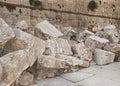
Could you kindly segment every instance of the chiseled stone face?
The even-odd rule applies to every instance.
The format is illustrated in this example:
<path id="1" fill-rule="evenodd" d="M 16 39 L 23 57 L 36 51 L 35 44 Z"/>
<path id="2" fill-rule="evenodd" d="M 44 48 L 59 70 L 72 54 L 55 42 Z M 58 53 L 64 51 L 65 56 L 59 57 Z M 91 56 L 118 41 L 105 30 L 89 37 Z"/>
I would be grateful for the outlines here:
<path id="1" fill-rule="evenodd" d="M 115 57 L 115 54 L 111 52 L 99 49 L 95 49 L 94 56 L 94 58 L 95 62 L 99 65 L 103 65 L 108 64 L 113 62 Z"/>
<path id="2" fill-rule="evenodd" d="M 73 54 L 71 50 L 71 47 L 66 39 L 58 38 L 54 39 L 52 39 L 46 40 L 45 44 L 46 42 L 46 49 L 45 54 L 53 55 L 54 56 L 58 54 L 71 55 Z M 48 50 L 49 50 L 49 51 L 48 52 Z"/>

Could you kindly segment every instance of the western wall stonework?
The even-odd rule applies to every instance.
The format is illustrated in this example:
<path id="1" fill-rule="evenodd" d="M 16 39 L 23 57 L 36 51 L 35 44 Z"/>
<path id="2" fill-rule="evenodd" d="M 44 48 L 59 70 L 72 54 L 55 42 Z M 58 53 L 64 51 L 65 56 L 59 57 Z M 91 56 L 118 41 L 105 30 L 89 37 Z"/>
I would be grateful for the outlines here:
<path id="1" fill-rule="evenodd" d="M 120 27 L 120 9 L 119 4 L 120 6 L 120 0 L 95 0 L 98 4 L 98 9 L 95 10 L 95 12 L 90 11 L 87 7 L 90 0 L 42 0 L 42 5 L 39 7 L 35 7 L 30 5 L 29 0 L 0 0 L 0 17 L 2 17 L 6 22 L 12 26 L 13 26 L 17 23 L 16 22 L 23 20 L 27 21 L 27 22 L 31 27 L 44 20 L 48 20 L 52 23 L 56 24 L 57 25 L 69 26 L 78 27 L 85 27 L 89 25 L 90 24 L 96 24 L 100 25 L 113 24 L 117 26 L 118 27 Z M 8 7 L 11 5 L 13 5 L 13 9 L 12 6 L 9 10 Z"/>

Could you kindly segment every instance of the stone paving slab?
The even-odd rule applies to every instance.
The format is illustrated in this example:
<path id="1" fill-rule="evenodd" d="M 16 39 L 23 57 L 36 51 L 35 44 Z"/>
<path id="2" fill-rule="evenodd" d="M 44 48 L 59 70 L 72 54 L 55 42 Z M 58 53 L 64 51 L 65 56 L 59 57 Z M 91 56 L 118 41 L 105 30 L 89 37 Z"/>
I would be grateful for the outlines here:
<path id="1" fill-rule="evenodd" d="M 33 86 L 74 86 L 75 84 L 71 82 L 60 77 L 55 77 L 57 78 L 53 78 L 44 80 L 38 82 L 37 81 L 35 85 L 30 85 Z"/>
<path id="2" fill-rule="evenodd" d="M 71 73 L 67 73 L 60 76 L 60 77 L 48 79 L 37 82 L 37 84 L 33 85 L 30 86 L 120 86 L 120 62 L 115 62 L 115 63 L 103 66 L 92 65 L 91 67 L 79 70 L 79 71 Z"/>
<path id="3" fill-rule="evenodd" d="M 74 73 L 69 73 L 61 75 L 61 77 L 65 79 L 75 83 L 85 79 L 93 76 L 95 74 L 91 74 L 83 72 L 72 72 Z"/>
<path id="4" fill-rule="evenodd" d="M 76 86 L 120 86 L 120 83 L 118 83 L 114 81 L 104 78 L 98 77 L 99 76 L 95 76 L 91 77 L 87 79 L 76 84 Z"/>

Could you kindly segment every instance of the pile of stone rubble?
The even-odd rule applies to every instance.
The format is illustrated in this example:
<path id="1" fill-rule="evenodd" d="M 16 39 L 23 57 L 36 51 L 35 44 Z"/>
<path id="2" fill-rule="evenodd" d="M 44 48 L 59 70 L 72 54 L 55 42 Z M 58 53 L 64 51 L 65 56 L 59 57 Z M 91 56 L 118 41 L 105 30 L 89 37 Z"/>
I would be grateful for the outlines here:
<path id="1" fill-rule="evenodd" d="M 0 61 L 0 86 L 28 86 L 33 83 L 34 83 L 35 80 L 41 80 L 45 78 L 49 78 L 52 77 L 68 72 L 73 72 L 85 67 L 89 67 L 90 63 L 94 61 L 97 65 L 103 65 L 111 63 L 115 61 L 119 61 L 120 59 L 119 54 L 120 50 L 119 37 L 119 32 L 114 25 L 110 25 L 103 27 L 94 26 L 91 28 L 87 28 L 89 29 L 80 32 L 80 33 L 76 32 L 71 28 L 73 27 L 66 27 L 61 31 L 60 31 L 54 26 L 47 21 L 46 20 L 36 25 L 34 31 L 34 35 L 32 35 L 28 33 L 27 32 L 28 27 L 29 27 L 25 21 L 22 21 L 16 24 L 15 28 L 11 28 L 4 20 L 0 18 L 0 56 L 1 54 Z"/>

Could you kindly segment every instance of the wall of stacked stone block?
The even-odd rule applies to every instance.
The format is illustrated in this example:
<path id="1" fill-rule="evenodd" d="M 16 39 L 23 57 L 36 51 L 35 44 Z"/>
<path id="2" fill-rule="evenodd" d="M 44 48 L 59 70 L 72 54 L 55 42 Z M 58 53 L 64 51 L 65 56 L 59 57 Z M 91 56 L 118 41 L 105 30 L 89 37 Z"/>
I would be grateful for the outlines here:
<path id="1" fill-rule="evenodd" d="M 16 22 L 23 20 L 27 21 L 27 22 L 30 26 L 34 26 L 35 24 L 44 20 L 49 20 L 51 23 L 58 24 L 65 26 L 81 27 L 85 27 L 89 25 L 90 24 L 101 24 L 99 25 L 113 24 L 117 26 L 118 27 L 120 27 L 120 5 L 120 0 L 95 0 L 98 4 L 98 10 L 97 8 L 95 12 L 90 11 L 87 7 L 90 0 L 42 0 L 42 6 L 40 7 L 34 7 L 30 5 L 29 0 L 0 0 L 0 17 L 2 17 L 6 22 L 12 26 L 14 26 Z M 15 6 L 15 9 L 8 9 L 7 6 L 8 8 L 10 3 L 11 4 Z"/>

